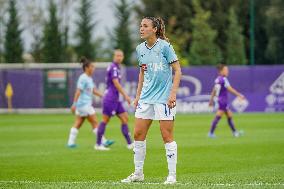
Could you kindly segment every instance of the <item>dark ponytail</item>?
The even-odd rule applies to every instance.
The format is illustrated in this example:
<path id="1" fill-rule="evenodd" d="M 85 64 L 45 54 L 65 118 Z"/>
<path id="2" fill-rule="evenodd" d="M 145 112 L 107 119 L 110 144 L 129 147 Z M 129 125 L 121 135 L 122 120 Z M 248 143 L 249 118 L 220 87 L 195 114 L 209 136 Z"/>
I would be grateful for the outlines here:
<path id="1" fill-rule="evenodd" d="M 158 37 L 164 40 L 168 41 L 170 40 L 166 37 L 165 30 L 165 26 L 164 22 L 162 18 L 158 17 L 159 18 L 156 18 L 159 23 L 159 27 L 157 27 L 157 31 L 156 33 L 157 37 Z"/>
<path id="2" fill-rule="evenodd" d="M 86 68 L 89 67 L 90 63 L 91 65 L 91 61 L 85 57 L 81 57 L 80 59 L 80 63 L 82 66 L 83 71 L 85 71 Z"/>
<path id="3" fill-rule="evenodd" d="M 169 42 L 169 40 L 166 36 L 165 31 L 165 25 L 163 19 L 160 17 L 144 17 L 144 19 L 148 19 L 151 20 L 154 28 L 157 28 L 157 30 L 156 34 L 157 38 L 160 38 Z"/>

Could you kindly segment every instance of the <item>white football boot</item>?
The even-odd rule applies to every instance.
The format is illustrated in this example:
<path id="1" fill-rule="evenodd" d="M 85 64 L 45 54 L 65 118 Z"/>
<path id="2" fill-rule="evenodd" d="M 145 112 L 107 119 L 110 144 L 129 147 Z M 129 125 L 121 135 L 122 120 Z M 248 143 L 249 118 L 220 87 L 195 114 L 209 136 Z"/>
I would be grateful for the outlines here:
<path id="1" fill-rule="evenodd" d="M 111 149 L 109 148 L 108 148 L 103 145 L 95 145 L 94 148 L 95 150 L 102 151 L 107 151 Z"/>
<path id="2" fill-rule="evenodd" d="M 170 175 L 166 178 L 168 179 L 163 183 L 166 184 L 175 184 L 176 182 L 176 176 Z"/>
<path id="3" fill-rule="evenodd" d="M 121 180 L 122 183 L 127 183 L 136 182 L 140 182 L 144 181 L 144 175 L 143 173 L 139 174 L 133 173 L 125 179 Z"/>
<path id="4" fill-rule="evenodd" d="M 134 144 L 132 143 L 127 145 L 127 149 L 132 150 L 133 150 L 134 146 Z"/>

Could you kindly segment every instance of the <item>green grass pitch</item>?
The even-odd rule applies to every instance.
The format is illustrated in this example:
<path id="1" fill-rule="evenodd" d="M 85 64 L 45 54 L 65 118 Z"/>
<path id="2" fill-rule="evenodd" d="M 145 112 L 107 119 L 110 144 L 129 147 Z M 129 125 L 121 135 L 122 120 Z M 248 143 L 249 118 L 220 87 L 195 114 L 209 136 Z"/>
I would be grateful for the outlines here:
<path id="1" fill-rule="evenodd" d="M 84 124 L 79 133 L 77 142 L 79 146 L 75 149 L 65 148 L 69 131 L 74 119 L 73 115 L 0 115 L 0 188 L 284 188 L 284 114 L 235 114 L 234 119 L 237 128 L 244 130 L 245 134 L 242 138 L 233 138 L 224 118 L 220 123 L 216 131 L 217 139 L 206 138 L 213 115 L 203 114 L 195 115 L 178 115 L 175 124 L 175 136 L 178 146 L 178 160 L 177 175 L 178 183 L 174 186 L 166 186 L 162 184 L 167 175 L 167 167 L 164 147 L 159 131 L 158 122 L 154 122 L 149 132 L 147 140 L 147 152 L 144 170 L 145 176 L 145 184 L 121 184 L 119 181 L 129 175 L 133 170 L 133 152 L 126 149 L 126 143 L 120 131 L 120 124 L 118 119 L 114 118 L 108 126 L 106 132 L 107 138 L 113 139 L 117 142 L 111 147 L 111 151 L 103 152 L 93 150 L 95 139 L 88 123 Z M 130 116 L 130 127 L 133 132 L 134 117 Z"/>

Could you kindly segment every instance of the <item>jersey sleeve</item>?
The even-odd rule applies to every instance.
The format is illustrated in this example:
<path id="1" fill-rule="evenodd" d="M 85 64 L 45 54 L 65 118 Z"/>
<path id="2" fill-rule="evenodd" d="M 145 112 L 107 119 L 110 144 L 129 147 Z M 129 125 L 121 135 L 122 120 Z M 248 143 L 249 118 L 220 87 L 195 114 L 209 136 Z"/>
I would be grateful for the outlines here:
<path id="1" fill-rule="evenodd" d="M 86 80 L 83 79 L 85 78 L 80 77 L 78 80 L 77 84 L 77 88 L 81 90 L 84 90 L 86 85 Z"/>
<path id="2" fill-rule="evenodd" d="M 224 78 L 224 84 L 225 88 L 229 88 L 227 87 L 231 86 L 227 78 L 225 76 Z"/>
<path id="3" fill-rule="evenodd" d="M 137 46 L 136 49 L 136 55 L 138 62 L 139 67 L 141 67 L 142 63 L 141 60 L 141 56 L 139 50 L 139 46 Z"/>
<path id="4" fill-rule="evenodd" d="M 110 74 L 111 79 L 115 79 L 119 78 L 118 69 L 115 67 L 113 67 L 112 69 L 111 67 Z"/>
<path id="5" fill-rule="evenodd" d="M 169 44 L 165 45 L 165 46 L 163 50 L 165 52 L 163 53 L 166 59 L 168 64 L 171 64 L 178 60 L 177 56 L 174 50 L 172 45 Z"/>

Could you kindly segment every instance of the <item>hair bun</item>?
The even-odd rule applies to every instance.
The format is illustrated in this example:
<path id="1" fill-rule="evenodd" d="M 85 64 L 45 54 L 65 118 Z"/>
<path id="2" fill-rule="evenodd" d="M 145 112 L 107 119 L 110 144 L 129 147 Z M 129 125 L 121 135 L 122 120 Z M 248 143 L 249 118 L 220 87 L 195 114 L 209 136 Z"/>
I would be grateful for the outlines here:
<path id="1" fill-rule="evenodd" d="M 83 64 L 87 62 L 89 60 L 84 56 L 82 57 L 81 57 L 79 61 L 80 61 L 81 64 Z"/>

